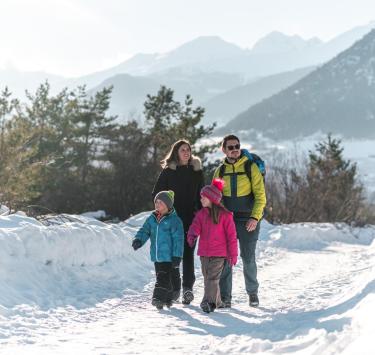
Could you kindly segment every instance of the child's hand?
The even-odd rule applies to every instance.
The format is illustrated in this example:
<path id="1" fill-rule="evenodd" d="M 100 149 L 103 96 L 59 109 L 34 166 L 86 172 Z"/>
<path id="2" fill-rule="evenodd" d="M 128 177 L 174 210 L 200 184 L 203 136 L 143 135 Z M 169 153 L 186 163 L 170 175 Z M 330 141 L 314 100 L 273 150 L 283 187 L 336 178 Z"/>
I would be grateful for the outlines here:
<path id="1" fill-rule="evenodd" d="M 230 266 L 230 267 L 234 267 L 232 266 L 236 265 L 237 261 L 237 256 L 233 256 L 231 257 L 230 257 L 227 259 L 228 263 Z"/>
<path id="2" fill-rule="evenodd" d="M 181 258 L 179 257 L 172 257 L 172 267 L 174 268 L 178 268 L 181 262 Z"/>
<path id="3" fill-rule="evenodd" d="M 134 239 L 132 243 L 132 246 L 134 250 L 135 250 L 139 249 L 142 245 L 142 242 L 138 239 Z"/>
<path id="4" fill-rule="evenodd" d="M 197 238 L 198 237 L 192 236 L 191 235 L 187 237 L 187 241 L 190 247 L 193 248 L 195 244 L 195 242 Z"/>

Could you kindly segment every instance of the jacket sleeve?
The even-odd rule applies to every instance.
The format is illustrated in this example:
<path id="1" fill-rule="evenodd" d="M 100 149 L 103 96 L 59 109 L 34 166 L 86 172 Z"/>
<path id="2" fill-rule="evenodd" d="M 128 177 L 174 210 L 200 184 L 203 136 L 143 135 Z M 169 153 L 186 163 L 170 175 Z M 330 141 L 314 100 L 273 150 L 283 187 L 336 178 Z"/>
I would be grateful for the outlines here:
<path id="1" fill-rule="evenodd" d="M 172 239 L 173 247 L 172 246 L 173 253 L 172 257 L 178 257 L 182 258 L 183 254 L 184 246 L 184 233 L 183 224 L 180 218 L 176 216 L 175 222 L 174 225 L 172 232 Z"/>
<path id="2" fill-rule="evenodd" d="M 204 175 L 202 170 L 200 170 L 199 173 L 199 180 L 197 189 L 196 204 L 196 211 L 200 210 L 202 207 L 200 199 L 200 192 L 202 188 L 203 188 L 205 183 L 204 180 Z"/>
<path id="3" fill-rule="evenodd" d="M 229 257 L 237 257 L 238 255 L 238 245 L 236 229 L 235 224 L 233 219 L 233 215 L 228 213 L 228 214 L 225 219 L 225 224 L 224 226 L 226 235 L 227 243 L 227 252 Z"/>
<path id="4" fill-rule="evenodd" d="M 134 239 L 138 239 L 142 242 L 142 246 L 144 245 L 151 236 L 151 227 L 150 220 L 151 216 L 149 217 L 148 217 L 142 226 L 138 231 L 136 234 Z"/>
<path id="5" fill-rule="evenodd" d="M 189 245 L 192 245 L 197 237 L 200 236 L 201 232 L 202 225 L 201 220 L 201 209 L 195 216 L 190 226 L 187 234 L 187 238 Z"/>
<path id="6" fill-rule="evenodd" d="M 154 186 L 152 193 L 152 199 L 154 200 L 155 197 L 157 193 L 161 191 L 168 190 L 168 182 L 167 173 L 168 175 L 167 169 L 163 169 L 159 175 L 157 180 Z"/>
<path id="7" fill-rule="evenodd" d="M 257 219 L 258 221 L 262 218 L 264 209 L 266 205 L 266 195 L 263 177 L 259 170 L 258 166 L 255 164 L 251 164 L 251 184 L 252 192 L 254 196 L 254 203 L 250 218 L 251 217 Z"/>

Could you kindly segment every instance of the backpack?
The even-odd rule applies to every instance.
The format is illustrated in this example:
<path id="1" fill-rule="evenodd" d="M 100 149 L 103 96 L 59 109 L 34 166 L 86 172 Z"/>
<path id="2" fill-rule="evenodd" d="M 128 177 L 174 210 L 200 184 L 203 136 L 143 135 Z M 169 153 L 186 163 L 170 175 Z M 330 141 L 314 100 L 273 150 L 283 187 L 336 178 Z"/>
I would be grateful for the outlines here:
<path id="1" fill-rule="evenodd" d="M 245 163 L 244 168 L 245 172 L 249 179 L 251 184 L 251 166 L 254 162 L 258 167 L 260 172 L 263 178 L 263 182 L 265 183 L 266 169 L 264 160 L 261 159 L 257 154 L 251 153 L 247 150 L 242 148 L 241 153 L 247 157 L 248 159 Z M 222 163 L 219 168 L 219 177 L 222 179 L 225 173 L 225 165 L 226 164 Z M 240 174 L 242 173 L 237 173 Z"/>

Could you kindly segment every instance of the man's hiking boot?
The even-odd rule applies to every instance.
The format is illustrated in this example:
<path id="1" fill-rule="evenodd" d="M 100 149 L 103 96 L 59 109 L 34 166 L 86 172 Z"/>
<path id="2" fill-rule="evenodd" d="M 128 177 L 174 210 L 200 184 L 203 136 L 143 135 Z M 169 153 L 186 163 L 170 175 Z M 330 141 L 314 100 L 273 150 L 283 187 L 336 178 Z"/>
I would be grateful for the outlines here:
<path id="1" fill-rule="evenodd" d="M 194 296 L 192 290 L 188 289 L 185 289 L 183 293 L 182 299 L 182 303 L 186 305 L 190 304 L 194 299 Z"/>
<path id="2" fill-rule="evenodd" d="M 164 305 L 163 301 L 159 300 L 160 299 L 153 298 L 151 304 L 157 308 L 158 310 L 162 310 L 163 309 L 163 305 Z"/>
<path id="3" fill-rule="evenodd" d="M 258 307 L 259 305 L 259 299 L 257 294 L 255 293 L 249 295 L 249 305 L 252 307 Z"/>

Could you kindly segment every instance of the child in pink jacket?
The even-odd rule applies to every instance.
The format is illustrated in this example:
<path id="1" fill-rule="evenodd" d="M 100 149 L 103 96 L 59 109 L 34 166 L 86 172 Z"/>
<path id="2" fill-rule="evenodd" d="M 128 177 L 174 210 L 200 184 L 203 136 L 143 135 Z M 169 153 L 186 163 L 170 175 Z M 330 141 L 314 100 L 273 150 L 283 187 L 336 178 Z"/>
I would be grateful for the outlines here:
<path id="1" fill-rule="evenodd" d="M 214 179 L 212 185 L 207 185 L 202 188 L 201 193 L 201 201 L 203 208 L 197 212 L 188 231 L 187 240 L 191 248 L 199 236 L 199 242 L 197 254 L 200 256 L 202 271 L 204 278 L 204 295 L 200 306 L 204 312 L 208 313 L 214 311 L 221 303 L 219 283 L 224 264 L 226 258 L 231 266 L 235 265 L 237 261 L 238 251 L 236 231 L 232 213 L 225 209 L 221 202 L 224 181 L 220 179 Z"/>

